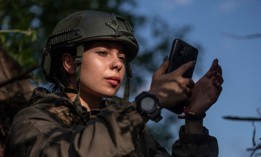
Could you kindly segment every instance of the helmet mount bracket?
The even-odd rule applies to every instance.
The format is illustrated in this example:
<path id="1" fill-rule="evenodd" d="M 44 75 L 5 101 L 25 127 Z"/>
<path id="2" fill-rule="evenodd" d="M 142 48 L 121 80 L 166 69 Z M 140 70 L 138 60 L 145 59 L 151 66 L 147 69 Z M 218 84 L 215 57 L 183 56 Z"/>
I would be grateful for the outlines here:
<path id="1" fill-rule="evenodd" d="M 112 14 L 112 17 L 111 22 L 105 22 L 105 24 L 114 30 L 115 34 L 115 36 L 120 36 L 121 34 L 120 29 L 119 31 L 119 26 L 117 22 L 117 20 L 115 14 Z"/>

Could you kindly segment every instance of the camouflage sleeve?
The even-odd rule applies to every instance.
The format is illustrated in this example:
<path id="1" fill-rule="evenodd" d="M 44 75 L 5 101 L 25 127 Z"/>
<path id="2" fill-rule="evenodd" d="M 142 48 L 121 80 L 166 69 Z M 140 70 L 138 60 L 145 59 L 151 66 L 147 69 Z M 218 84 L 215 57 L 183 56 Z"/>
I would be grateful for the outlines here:
<path id="1" fill-rule="evenodd" d="M 138 152 L 142 152 L 143 153 L 138 155 L 138 156 L 151 157 L 171 157 L 171 156 L 164 147 L 161 146 L 154 138 L 149 132 L 150 131 L 146 128 L 145 128 L 142 133 L 141 135 L 143 135 L 138 138 L 138 144 L 136 148 L 137 153 Z"/>
<path id="2" fill-rule="evenodd" d="M 32 106 L 24 109 L 18 113 L 13 122 L 12 132 L 10 138 L 9 150 L 14 156 L 27 157 L 42 157 L 46 156 L 59 157 L 81 157 L 85 156 L 92 157 L 129 156 L 135 149 L 134 139 L 136 138 L 138 133 L 144 126 L 144 122 L 140 114 L 130 107 L 119 107 L 112 105 L 102 111 L 95 119 L 88 122 L 86 126 L 81 125 L 72 127 L 73 128 L 67 127 L 60 123 L 47 113 Z"/>
<path id="3" fill-rule="evenodd" d="M 180 130 L 179 136 L 179 140 L 178 140 L 173 144 L 172 151 L 172 156 L 175 157 L 218 157 L 218 143 L 215 137 L 211 136 L 210 137 L 208 131 L 205 127 L 204 129 L 204 133 L 202 134 L 185 134 L 185 130 L 183 125 Z"/>

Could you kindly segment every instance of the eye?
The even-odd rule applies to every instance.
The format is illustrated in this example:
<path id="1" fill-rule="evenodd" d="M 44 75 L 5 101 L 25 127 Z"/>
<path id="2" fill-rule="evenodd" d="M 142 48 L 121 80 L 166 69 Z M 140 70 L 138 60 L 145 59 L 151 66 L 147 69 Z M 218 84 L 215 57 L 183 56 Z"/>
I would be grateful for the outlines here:
<path id="1" fill-rule="evenodd" d="M 126 58 L 125 54 L 119 54 L 118 57 L 123 63 L 126 63 Z"/>
<path id="2" fill-rule="evenodd" d="M 101 56 L 107 56 L 108 54 L 108 52 L 103 50 L 101 51 L 97 51 L 96 53 Z"/>

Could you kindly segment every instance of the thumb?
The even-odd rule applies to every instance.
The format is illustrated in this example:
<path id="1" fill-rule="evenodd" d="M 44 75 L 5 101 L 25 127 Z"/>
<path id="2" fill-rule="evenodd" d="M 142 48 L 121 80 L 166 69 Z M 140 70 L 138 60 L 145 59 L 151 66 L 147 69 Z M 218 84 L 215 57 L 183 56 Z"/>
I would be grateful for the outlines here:
<path id="1" fill-rule="evenodd" d="M 211 76 L 211 72 L 217 67 L 218 63 L 218 59 L 214 59 L 212 62 L 212 64 L 209 69 L 205 75 L 206 77 L 210 78 Z"/>
<path id="2" fill-rule="evenodd" d="M 163 63 L 161 65 L 156 71 L 154 74 L 154 77 L 157 77 L 162 75 L 165 74 L 169 65 L 169 61 L 168 56 L 165 56 L 164 59 Z"/>

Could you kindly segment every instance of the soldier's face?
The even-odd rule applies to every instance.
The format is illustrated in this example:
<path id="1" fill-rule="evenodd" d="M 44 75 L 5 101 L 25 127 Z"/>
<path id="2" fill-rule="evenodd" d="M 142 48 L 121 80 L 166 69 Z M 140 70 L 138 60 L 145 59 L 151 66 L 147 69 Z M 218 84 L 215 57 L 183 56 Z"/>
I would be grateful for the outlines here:
<path id="1" fill-rule="evenodd" d="M 88 49 L 83 53 L 83 58 L 81 68 L 81 76 L 80 81 L 81 79 L 80 89 L 81 93 L 85 95 L 86 94 L 90 96 L 97 97 L 109 97 L 114 96 L 120 87 L 123 81 L 125 73 L 125 53 L 122 46 L 118 43 L 105 41 L 102 41 L 95 43 Z"/>

